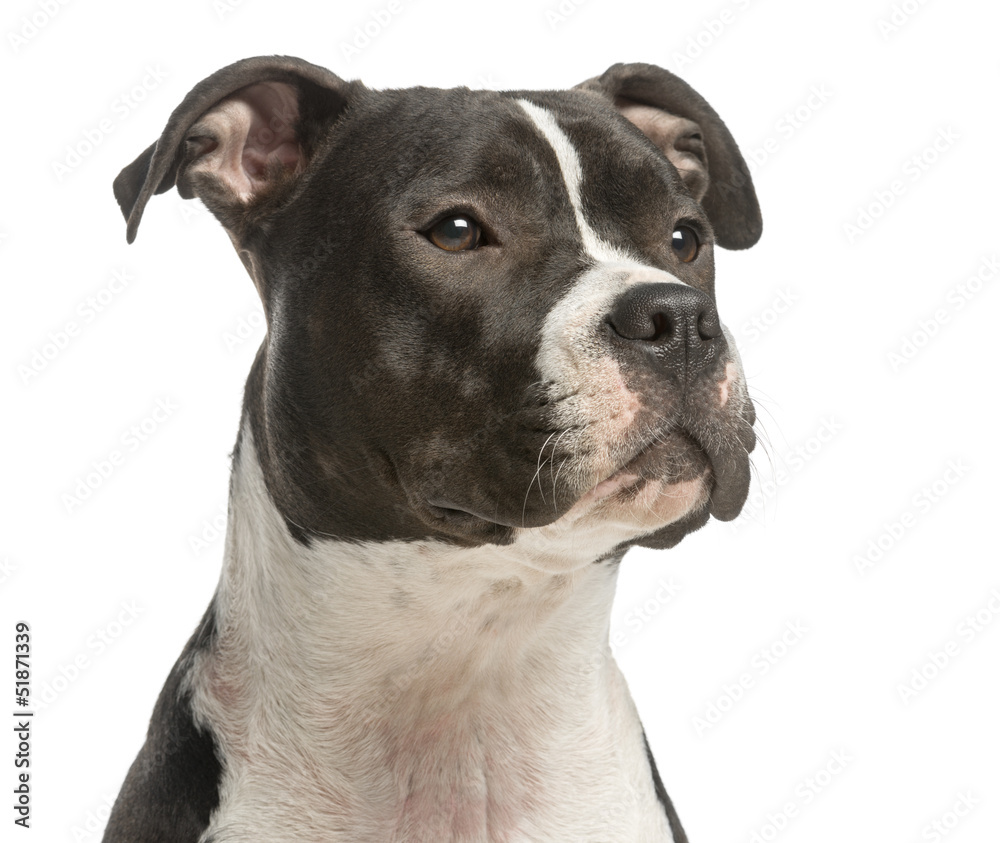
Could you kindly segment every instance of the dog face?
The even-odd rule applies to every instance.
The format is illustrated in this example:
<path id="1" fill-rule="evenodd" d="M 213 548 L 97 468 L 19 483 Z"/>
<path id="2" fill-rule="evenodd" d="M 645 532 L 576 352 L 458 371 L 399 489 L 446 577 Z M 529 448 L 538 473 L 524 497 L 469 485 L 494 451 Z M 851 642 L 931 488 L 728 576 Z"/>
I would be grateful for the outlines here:
<path id="1" fill-rule="evenodd" d="M 176 184 L 184 197 L 199 196 L 223 223 L 262 296 L 269 330 L 248 383 L 246 409 L 270 494 L 296 536 L 380 540 L 434 537 L 462 544 L 508 544 L 522 548 L 545 568 L 564 569 L 636 545 L 671 546 L 710 517 L 735 518 L 747 494 L 754 414 L 732 338 L 718 320 L 714 288 L 713 245 L 746 248 L 760 236 L 760 217 L 746 168 L 726 128 L 704 100 L 671 73 L 645 65 L 619 66 L 571 91 L 538 93 L 419 89 L 374 92 L 298 60 L 251 58 L 203 81 L 176 110 L 161 139 L 120 176 L 115 187 L 133 238 L 147 198 Z"/>

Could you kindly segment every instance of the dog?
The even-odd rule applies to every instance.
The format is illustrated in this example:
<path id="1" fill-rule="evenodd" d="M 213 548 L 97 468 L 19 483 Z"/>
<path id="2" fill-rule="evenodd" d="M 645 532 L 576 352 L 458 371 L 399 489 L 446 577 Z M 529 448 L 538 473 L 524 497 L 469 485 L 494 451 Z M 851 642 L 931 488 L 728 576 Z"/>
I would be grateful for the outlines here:
<path id="1" fill-rule="evenodd" d="M 619 563 L 628 547 L 669 548 L 710 519 L 734 519 L 747 497 L 755 416 L 733 338 L 720 321 L 715 302 L 713 248 L 747 249 L 761 236 L 761 215 L 747 166 L 718 114 L 685 82 L 655 65 L 620 64 L 570 90 L 506 92 L 418 88 L 375 91 L 297 58 L 273 56 L 238 61 L 197 84 L 171 115 L 160 138 L 119 174 L 113 187 L 132 243 L 149 198 L 175 187 L 183 198 L 198 197 L 224 227 L 262 300 L 268 330 L 248 377 L 233 463 L 223 568 L 217 592 L 156 701 L 147 736 L 113 808 L 103 839 L 109 843 L 287 841 L 687 841 L 653 760 L 639 717 L 609 648 L 609 619 Z"/>

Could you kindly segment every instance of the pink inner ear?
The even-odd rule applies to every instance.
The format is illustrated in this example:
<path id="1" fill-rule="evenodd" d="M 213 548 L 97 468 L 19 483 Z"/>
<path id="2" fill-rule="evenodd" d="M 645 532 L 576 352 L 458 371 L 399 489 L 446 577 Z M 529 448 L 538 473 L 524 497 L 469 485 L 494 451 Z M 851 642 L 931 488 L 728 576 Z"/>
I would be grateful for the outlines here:
<path id="1" fill-rule="evenodd" d="M 234 98 L 246 103 L 251 108 L 251 121 L 242 152 L 242 166 L 253 187 L 258 189 L 266 180 L 268 168 L 276 162 L 286 169 L 294 170 L 298 168 L 302 158 L 302 151 L 295 133 L 295 128 L 299 115 L 297 94 L 293 87 L 284 83 L 271 82 L 254 85 L 240 91 Z"/>
<path id="2" fill-rule="evenodd" d="M 697 201 L 701 201 L 707 191 L 709 178 L 703 143 L 698 124 L 686 118 L 671 114 L 661 109 L 635 102 L 619 97 L 614 101 L 618 111 L 644 133 L 674 165 L 688 189 Z"/>
<path id="3" fill-rule="evenodd" d="M 304 155 L 295 133 L 299 114 L 297 90 L 287 83 L 266 82 L 246 87 L 218 104 L 203 115 L 189 133 L 188 140 L 200 147 L 193 157 L 189 170 L 190 174 L 212 177 L 223 184 L 243 203 L 250 202 L 267 184 L 275 164 L 286 170 L 295 171 L 304 167 Z"/>

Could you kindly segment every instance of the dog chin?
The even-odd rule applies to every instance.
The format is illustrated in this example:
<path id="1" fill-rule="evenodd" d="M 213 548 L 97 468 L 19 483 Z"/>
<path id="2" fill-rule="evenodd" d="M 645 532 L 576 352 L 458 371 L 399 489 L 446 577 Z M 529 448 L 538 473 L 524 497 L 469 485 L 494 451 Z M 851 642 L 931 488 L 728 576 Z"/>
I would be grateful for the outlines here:
<path id="1" fill-rule="evenodd" d="M 659 549 L 674 547 L 687 535 L 705 525 L 712 516 L 720 520 L 730 520 L 738 514 L 747 496 L 749 484 L 749 463 L 744 446 L 734 449 L 719 449 L 712 453 L 700 446 L 693 436 L 679 431 L 665 437 L 661 436 L 655 446 L 642 452 L 623 468 L 588 491 L 560 521 L 573 520 L 580 524 L 598 521 L 632 531 L 615 550 L 622 551 L 632 545 Z"/>
<path id="2" fill-rule="evenodd" d="M 629 473 L 620 473 L 597 484 L 560 517 L 548 525 L 515 531 L 514 551 L 528 566 L 551 573 L 564 573 L 584 567 L 596 561 L 620 556 L 629 546 L 646 543 L 646 536 L 652 537 L 650 546 L 669 546 L 679 541 L 681 536 L 707 521 L 712 483 L 711 471 L 707 470 L 702 475 L 676 482 L 638 477 Z M 674 525 L 682 525 L 680 535 L 669 532 Z"/>
<path id="3" fill-rule="evenodd" d="M 697 510 L 705 509 L 708 505 L 713 482 L 711 472 L 707 467 L 703 472 L 691 478 L 682 480 L 645 477 L 628 471 L 623 471 L 594 487 L 566 514 L 565 519 L 605 522 L 637 535 L 675 523 Z"/>
<path id="4" fill-rule="evenodd" d="M 496 511 L 487 514 L 468 505 L 437 498 L 430 499 L 428 509 L 436 529 L 460 540 L 498 544 L 518 543 L 519 538 L 538 539 L 553 548 L 571 543 L 577 552 L 589 553 L 589 561 L 631 544 L 646 544 L 644 536 L 656 535 L 676 524 L 684 523 L 686 532 L 706 522 L 717 481 L 710 457 L 689 434 L 679 430 L 660 435 L 620 468 L 583 491 L 568 509 L 547 513 L 543 510 L 525 509 L 518 519 L 508 518 Z M 673 544 L 680 540 L 675 531 L 669 534 Z"/>

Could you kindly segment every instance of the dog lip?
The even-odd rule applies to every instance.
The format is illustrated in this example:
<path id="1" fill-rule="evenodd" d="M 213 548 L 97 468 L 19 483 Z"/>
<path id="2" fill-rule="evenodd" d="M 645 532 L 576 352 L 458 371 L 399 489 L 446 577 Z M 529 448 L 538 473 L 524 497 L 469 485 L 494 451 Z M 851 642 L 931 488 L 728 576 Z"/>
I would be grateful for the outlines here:
<path id="1" fill-rule="evenodd" d="M 708 442 L 704 443 L 695 436 L 695 439 L 705 452 L 711 463 L 714 479 L 709 502 L 710 514 L 719 521 L 731 521 L 739 515 L 747 498 L 751 477 L 749 455 L 756 443 L 756 437 L 749 424 L 744 432 L 727 441 L 727 446 L 711 446 Z"/>
<path id="2" fill-rule="evenodd" d="M 632 470 L 640 460 L 654 449 L 659 442 L 654 438 L 639 447 L 634 455 L 629 458 L 617 469 L 606 478 L 598 483 L 587 492 L 585 497 L 590 496 L 597 498 L 603 498 L 620 489 L 625 488 L 639 480 L 642 476 L 637 472 Z"/>
<path id="3" fill-rule="evenodd" d="M 721 521 L 730 521 L 740 513 L 749 488 L 750 473 L 748 455 L 754 446 L 754 435 L 748 424 L 746 434 L 727 445 L 721 444 L 718 437 L 702 436 L 687 427 L 673 428 L 672 432 L 683 434 L 691 444 L 702 452 L 711 467 L 712 483 L 708 504 L 712 516 Z M 649 479 L 656 479 L 650 474 L 643 474 L 642 461 L 666 444 L 660 436 L 654 436 L 644 442 L 615 470 L 584 492 L 577 500 L 577 504 L 598 502 Z M 475 506 L 435 496 L 424 500 L 433 517 L 454 527 L 465 528 L 484 523 L 509 528 L 542 526 L 553 519 L 539 521 L 528 519 L 529 523 L 519 518 L 504 517 L 498 510 L 488 514 Z"/>
<path id="4" fill-rule="evenodd" d="M 627 467 L 623 467 L 606 479 L 600 482 L 586 493 L 585 497 L 590 496 L 595 499 L 600 499 L 608 496 L 619 490 L 627 487 L 637 482 L 641 477 L 637 474 L 627 471 Z"/>
<path id="5" fill-rule="evenodd" d="M 633 455 L 626 460 L 622 465 L 605 478 L 589 489 L 580 499 L 591 501 L 601 500 L 621 490 L 637 484 L 643 479 L 641 472 L 636 470 L 637 464 L 660 443 L 657 438 L 653 438 L 640 446 Z"/>
<path id="6" fill-rule="evenodd" d="M 737 437 L 700 436 L 697 431 L 686 427 L 673 428 L 672 433 L 681 433 L 695 447 L 701 451 L 711 468 L 711 488 L 708 501 L 709 513 L 718 520 L 729 521 L 735 518 L 741 510 L 749 489 L 750 474 L 748 454 L 754 447 L 755 437 L 748 424 L 745 434 Z M 583 496 L 582 500 L 599 500 L 643 481 L 642 461 L 664 444 L 661 438 L 653 437 L 640 446 L 617 470 L 593 487 Z"/>
<path id="7" fill-rule="evenodd" d="M 520 525 L 509 520 L 505 520 L 498 515 L 488 516 L 472 507 L 465 505 L 460 505 L 450 500 L 436 498 L 427 500 L 427 504 L 433 514 L 440 519 L 455 524 L 467 524 L 472 519 L 506 527 L 516 527 Z"/>

